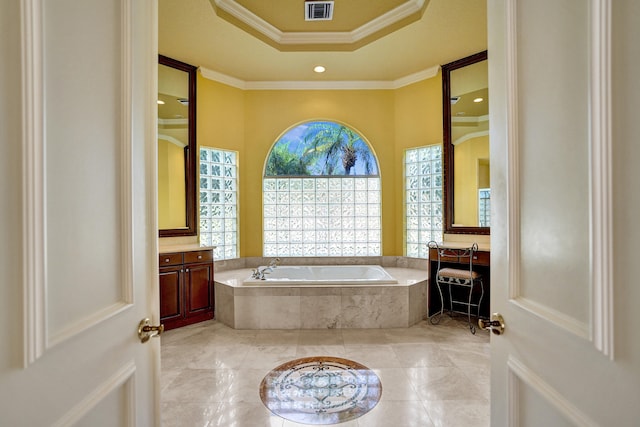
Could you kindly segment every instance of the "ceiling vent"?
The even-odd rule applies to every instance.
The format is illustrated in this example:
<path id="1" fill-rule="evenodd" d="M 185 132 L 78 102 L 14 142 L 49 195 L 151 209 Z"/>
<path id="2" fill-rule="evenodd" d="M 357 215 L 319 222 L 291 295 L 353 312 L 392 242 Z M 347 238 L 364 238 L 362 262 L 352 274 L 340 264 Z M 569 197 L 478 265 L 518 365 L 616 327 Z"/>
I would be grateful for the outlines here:
<path id="1" fill-rule="evenodd" d="M 305 1 L 305 21 L 332 20 L 333 15 L 334 1 Z"/>

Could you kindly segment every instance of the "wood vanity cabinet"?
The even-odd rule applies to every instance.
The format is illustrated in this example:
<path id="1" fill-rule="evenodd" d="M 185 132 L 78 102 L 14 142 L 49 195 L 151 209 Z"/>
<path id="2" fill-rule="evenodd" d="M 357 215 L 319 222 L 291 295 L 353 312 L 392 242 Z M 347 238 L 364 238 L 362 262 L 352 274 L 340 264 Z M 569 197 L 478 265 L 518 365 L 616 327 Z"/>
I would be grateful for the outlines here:
<path id="1" fill-rule="evenodd" d="M 162 322 L 167 330 L 214 318 L 214 281 L 213 250 L 199 250 L 170 253 L 160 253 L 159 258 L 160 316 Z"/>

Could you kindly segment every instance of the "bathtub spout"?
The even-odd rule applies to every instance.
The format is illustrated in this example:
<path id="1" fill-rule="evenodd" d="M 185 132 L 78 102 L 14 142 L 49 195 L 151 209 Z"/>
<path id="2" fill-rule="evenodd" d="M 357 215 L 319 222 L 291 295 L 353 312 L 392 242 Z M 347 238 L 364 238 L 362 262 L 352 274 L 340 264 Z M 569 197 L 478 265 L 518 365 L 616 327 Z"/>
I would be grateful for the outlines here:
<path id="1" fill-rule="evenodd" d="M 272 268 L 276 268 L 280 262 L 280 258 L 277 257 L 273 259 L 269 262 L 269 267 Z"/>
<path id="2" fill-rule="evenodd" d="M 260 268 L 254 269 L 252 271 L 252 278 L 260 280 L 265 280 L 265 274 L 267 274 L 273 271 L 274 270 L 270 267 L 266 267 L 261 269 Z"/>

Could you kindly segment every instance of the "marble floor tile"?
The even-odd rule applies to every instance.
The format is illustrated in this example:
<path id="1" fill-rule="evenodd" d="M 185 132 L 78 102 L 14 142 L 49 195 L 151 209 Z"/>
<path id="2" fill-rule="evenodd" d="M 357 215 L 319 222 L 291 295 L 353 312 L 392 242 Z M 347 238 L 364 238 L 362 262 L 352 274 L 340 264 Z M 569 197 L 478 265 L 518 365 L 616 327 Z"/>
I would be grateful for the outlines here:
<path id="1" fill-rule="evenodd" d="M 410 380 L 423 400 L 487 400 L 487 397 L 481 393 L 479 388 L 468 378 L 460 368 L 454 367 L 426 367 L 422 368 L 410 368 L 406 370 Z"/>
<path id="2" fill-rule="evenodd" d="M 178 404 L 175 402 L 163 402 L 161 406 L 161 421 L 163 427 L 212 427 L 211 421 L 217 412 L 218 407 L 220 403 L 207 404 L 199 403 L 182 402 Z"/>
<path id="3" fill-rule="evenodd" d="M 325 424 L 325 426 L 349 427 L 359 427 L 362 425 L 358 423 L 358 420 L 351 420 L 337 424 Z M 293 421 L 289 420 L 284 420 L 284 422 L 283 427 L 309 427 L 310 425 L 311 424 L 307 424 L 297 423 Z"/>
<path id="4" fill-rule="evenodd" d="M 459 367 L 476 367 L 480 368 L 489 364 L 490 357 L 489 352 L 489 343 L 473 343 L 468 343 L 463 347 L 451 344 L 443 344 L 441 347 L 455 365 Z"/>
<path id="5" fill-rule="evenodd" d="M 237 369 L 242 366 L 247 355 L 254 347 L 245 344 L 235 345 L 223 345 L 207 344 L 202 346 L 201 351 L 194 351 L 190 360 L 187 364 L 187 368 L 198 369 Z"/>
<path id="6" fill-rule="evenodd" d="M 393 349 L 388 345 L 345 345 L 346 354 L 346 358 L 356 361 L 372 369 L 377 368 L 400 368 L 401 365 Z"/>
<path id="7" fill-rule="evenodd" d="M 392 426 L 403 427 L 435 427 L 425 409 L 423 402 L 419 401 L 380 401 L 377 406 L 368 413 L 358 419 L 358 425 L 365 427 L 388 427 Z"/>
<path id="8" fill-rule="evenodd" d="M 453 366 L 453 363 L 445 350 L 441 346 L 434 343 L 428 343 L 424 344 L 416 343 L 398 343 L 389 345 L 395 353 L 401 367 L 405 368 L 424 367 L 446 367 Z"/>
<path id="9" fill-rule="evenodd" d="M 298 344 L 302 346 L 311 345 L 327 345 L 338 346 L 344 345 L 344 341 L 342 331 L 341 329 L 312 329 L 310 330 L 300 330 Z"/>
<path id="10" fill-rule="evenodd" d="M 296 358 L 308 357 L 317 356 L 332 356 L 336 357 L 347 358 L 346 353 L 345 347 L 342 345 L 298 345 L 296 353 Z"/>
<path id="11" fill-rule="evenodd" d="M 420 400 L 415 388 L 409 380 L 403 368 L 382 368 L 380 369 L 372 369 L 380 379 L 383 388 L 382 397 L 385 401 L 405 401 L 409 400 L 414 401 Z"/>
<path id="12" fill-rule="evenodd" d="M 488 396 L 490 392 L 490 368 L 487 364 L 487 366 L 480 367 L 476 366 L 472 367 L 464 367 L 460 368 L 463 373 L 478 387 L 483 395 Z"/>
<path id="13" fill-rule="evenodd" d="M 206 403 L 221 402 L 224 396 L 234 380 L 236 373 L 232 370 L 184 369 L 166 388 L 162 399 L 168 401 L 196 403 Z"/>
<path id="14" fill-rule="evenodd" d="M 379 329 L 243 330 L 235 330 L 215 321 L 209 321 L 165 332 L 161 339 L 161 403 L 163 427 L 298 427 L 305 426 L 280 417 L 270 412 L 260 400 L 259 389 L 262 379 L 274 368 L 293 359 L 315 356 L 333 356 L 353 360 L 373 370 L 382 382 L 381 400 L 371 411 L 358 418 L 334 425 L 341 427 L 416 427 L 484 427 L 489 426 L 489 398 L 490 382 L 489 335 L 480 330 L 475 336 L 470 333 L 465 319 L 452 319 L 444 315 L 439 326 L 423 321 L 409 328 Z"/>
<path id="15" fill-rule="evenodd" d="M 385 334 L 386 338 L 389 343 L 401 343 L 405 344 L 414 343 L 422 343 L 435 341 L 435 342 L 444 340 L 445 333 L 436 331 L 434 331 L 434 327 L 427 328 L 423 326 L 424 322 L 422 322 L 417 325 L 407 328 L 400 328 L 388 330 L 385 330 Z M 436 338 L 442 334 L 443 339 L 438 339 Z"/>
<path id="16" fill-rule="evenodd" d="M 224 402 L 218 408 L 207 427 L 227 426 L 250 427 L 282 427 L 284 423 L 284 419 L 272 413 L 261 403 L 246 403 Z"/>
<path id="17" fill-rule="evenodd" d="M 296 359 L 297 345 L 285 345 L 279 346 L 254 346 L 250 352 L 246 356 L 241 368 L 246 369 L 259 369 L 261 368 L 272 369 L 292 359 Z"/>
<path id="18" fill-rule="evenodd" d="M 481 426 L 486 426 L 490 425 L 490 411 L 488 405 L 477 401 L 464 401 L 452 400 L 450 401 L 425 401 L 424 405 L 433 423 L 437 427 L 458 427 Z"/>
<path id="19" fill-rule="evenodd" d="M 162 369 L 160 377 L 161 385 L 161 392 L 163 396 L 168 387 L 176 378 L 182 374 L 182 370 L 178 369 L 174 370 Z"/>
<path id="20" fill-rule="evenodd" d="M 299 340 L 300 330 L 295 329 L 293 330 L 275 330 L 271 329 L 267 330 L 258 331 L 254 341 L 254 345 L 268 346 L 287 345 L 297 345 Z"/>
<path id="21" fill-rule="evenodd" d="M 386 330 L 380 329 L 342 329 L 342 334 L 345 345 L 356 345 L 379 344 L 388 344 L 389 342 L 386 335 Z"/>
<path id="22" fill-rule="evenodd" d="M 262 403 L 259 392 L 261 383 L 265 376 L 269 373 L 270 369 L 243 369 L 241 375 L 238 375 L 232 383 L 224 396 L 224 401 L 231 403 Z"/>

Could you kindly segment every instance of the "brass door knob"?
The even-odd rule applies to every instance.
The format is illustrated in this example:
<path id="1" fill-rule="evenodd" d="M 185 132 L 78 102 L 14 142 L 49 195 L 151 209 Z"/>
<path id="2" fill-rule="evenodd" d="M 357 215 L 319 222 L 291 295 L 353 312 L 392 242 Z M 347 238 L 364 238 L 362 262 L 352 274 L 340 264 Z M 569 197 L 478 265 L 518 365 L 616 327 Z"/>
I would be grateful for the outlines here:
<path id="1" fill-rule="evenodd" d="M 138 326 L 138 335 L 142 343 L 146 343 L 150 338 L 155 337 L 159 337 L 164 331 L 164 327 L 163 323 L 158 326 L 151 326 L 149 317 L 141 320 Z"/>
<path id="2" fill-rule="evenodd" d="M 479 319 L 478 322 L 479 327 L 483 330 L 491 330 L 494 334 L 499 335 L 503 334 L 505 329 L 505 324 L 504 319 L 500 313 L 492 313 L 491 320 Z"/>

